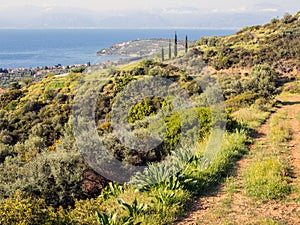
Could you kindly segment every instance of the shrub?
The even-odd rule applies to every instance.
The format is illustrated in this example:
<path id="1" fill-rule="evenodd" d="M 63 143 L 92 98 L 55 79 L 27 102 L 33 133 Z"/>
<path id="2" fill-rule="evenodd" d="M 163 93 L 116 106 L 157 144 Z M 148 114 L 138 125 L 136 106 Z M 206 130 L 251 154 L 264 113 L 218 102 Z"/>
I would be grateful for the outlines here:
<path id="1" fill-rule="evenodd" d="M 251 106 L 255 101 L 257 99 L 257 95 L 256 94 L 248 93 L 243 93 L 227 100 L 226 102 L 226 106 L 229 108 L 231 108 L 235 109 L 235 110 L 240 108 L 247 107 Z"/>
<path id="2" fill-rule="evenodd" d="M 80 66 L 82 67 L 73 68 L 70 70 L 74 73 L 81 73 L 85 71 L 86 67 L 84 66 Z"/>
<path id="3" fill-rule="evenodd" d="M 23 198 L 21 191 L 17 191 L 12 197 L 5 200 L 0 200 L 0 215 L 2 215 L 0 218 L 0 224 L 14 224 L 19 225 L 26 224 L 30 225 L 41 224 L 52 224 L 55 219 L 51 218 L 55 211 L 51 207 L 47 207 L 43 199 Z"/>
<path id="4" fill-rule="evenodd" d="M 70 151 L 65 143 L 60 144 L 65 146 L 63 147 L 59 145 L 55 152 L 49 152 L 46 147 L 40 154 L 32 148 L 37 147 L 28 143 L 23 145 L 19 144 L 15 147 L 17 151 L 21 151 L 23 153 L 14 158 L 7 158 L 0 168 L 1 170 L 1 176 L 0 176 L 2 196 L 10 196 L 18 189 L 24 192 L 27 196 L 31 196 L 37 198 L 43 198 L 47 204 L 50 204 L 56 207 L 61 206 L 66 207 L 74 203 L 74 198 L 84 198 L 90 195 L 84 188 L 83 181 L 83 175 L 87 167 L 84 163 L 80 154 L 74 150 Z M 36 141 L 40 141 L 38 137 Z M 23 147 L 28 146 L 28 148 Z"/>
<path id="5" fill-rule="evenodd" d="M 155 115 L 158 110 L 162 107 L 163 99 L 157 97 L 149 98 L 149 97 L 142 101 L 141 101 L 132 107 L 129 113 L 129 123 L 133 123 L 137 120 L 141 120 L 148 116 L 150 116 Z"/>
<path id="6" fill-rule="evenodd" d="M 287 24 L 292 22 L 297 18 L 294 18 L 291 14 L 287 13 L 286 13 L 283 18 L 283 23 Z"/>
<path id="7" fill-rule="evenodd" d="M 151 68 L 148 73 L 150 76 L 162 76 L 167 77 L 169 74 L 167 71 L 158 66 L 154 66 L 156 67 Z"/>
<path id="8" fill-rule="evenodd" d="M 21 90 L 17 89 L 18 90 L 12 90 L 5 92 L 0 95 L 0 99 L 1 107 L 2 109 L 6 107 L 11 101 L 18 100 L 24 96 L 24 94 Z"/>
<path id="9" fill-rule="evenodd" d="M 12 156 L 13 154 L 13 150 L 11 146 L 3 144 L 4 143 L 0 143 L 0 163 L 3 163 L 4 162 L 6 157 L 8 156 Z"/>
<path id="10" fill-rule="evenodd" d="M 37 112 L 45 105 L 42 102 L 38 101 L 28 101 L 28 103 L 27 101 L 23 107 L 23 113 L 31 112 L 32 111 Z"/>
<path id="11" fill-rule="evenodd" d="M 47 204 L 51 204 L 56 207 L 60 206 L 66 207 L 74 204 L 74 198 L 85 198 L 86 194 L 82 187 L 83 172 L 86 168 L 82 160 L 80 155 L 76 154 L 58 152 L 58 153 L 52 152 L 40 156 L 26 165 L 25 164 L 21 188 L 29 195 L 44 198 Z"/>
<path id="12" fill-rule="evenodd" d="M 130 74 L 134 76 L 141 75 L 145 75 L 145 69 L 142 67 L 137 67 L 133 68 L 130 72 Z"/>
<path id="13" fill-rule="evenodd" d="M 276 90 L 276 73 L 274 69 L 265 63 L 264 65 L 256 65 L 252 68 L 251 75 L 250 79 L 246 85 L 247 89 L 252 92 L 252 93 L 262 97 L 269 98 L 273 96 L 275 94 Z"/>

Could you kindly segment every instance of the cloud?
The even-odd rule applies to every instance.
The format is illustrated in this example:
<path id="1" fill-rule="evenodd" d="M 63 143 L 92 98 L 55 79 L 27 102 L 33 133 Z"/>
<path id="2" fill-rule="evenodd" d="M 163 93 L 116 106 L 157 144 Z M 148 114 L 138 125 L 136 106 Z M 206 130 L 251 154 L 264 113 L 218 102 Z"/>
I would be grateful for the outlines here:
<path id="1" fill-rule="evenodd" d="M 250 9 L 244 6 L 243 7 L 233 8 L 225 9 L 215 8 L 210 11 L 213 13 L 238 13 L 250 11 Z"/>
<path id="2" fill-rule="evenodd" d="M 171 15 L 178 14 L 176 15 L 181 14 L 191 14 L 198 13 L 199 11 L 198 9 L 194 8 L 164 8 L 161 12 L 161 14 L 166 14 L 164 15 L 168 14 Z"/>
<path id="3" fill-rule="evenodd" d="M 267 2 L 263 3 L 255 4 L 254 7 L 259 8 L 279 8 L 280 6 L 276 4 L 272 3 L 265 3 Z"/>
<path id="4" fill-rule="evenodd" d="M 279 12 L 281 7 L 278 5 L 271 3 L 262 3 L 254 5 L 254 10 L 256 10 L 262 12 Z"/>
<path id="5" fill-rule="evenodd" d="M 264 8 L 266 9 L 261 9 L 258 11 L 265 12 L 277 12 L 280 10 L 276 8 Z"/>

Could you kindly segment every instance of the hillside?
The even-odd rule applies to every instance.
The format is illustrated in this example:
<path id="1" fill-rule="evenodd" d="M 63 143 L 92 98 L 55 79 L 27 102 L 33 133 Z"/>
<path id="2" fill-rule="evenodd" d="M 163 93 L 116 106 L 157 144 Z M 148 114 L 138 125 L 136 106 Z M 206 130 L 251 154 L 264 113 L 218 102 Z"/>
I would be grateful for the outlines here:
<path id="1" fill-rule="evenodd" d="M 274 19 L 269 23 L 261 26 L 245 27 L 234 35 L 223 38 L 218 37 L 208 38 L 203 38 L 196 43 L 194 50 L 202 57 L 204 61 L 218 70 L 235 67 L 250 67 L 257 64 L 267 63 L 280 70 L 285 73 L 290 72 L 294 69 L 299 69 L 299 61 L 300 55 L 299 51 L 300 33 L 300 13 L 293 16 L 286 14 L 282 20 Z M 284 63 L 292 63 L 287 65 L 281 65 Z"/>
<path id="2" fill-rule="evenodd" d="M 0 206 L 0 224 L 167 224 L 179 219 L 192 204 L 192 199 L 197 199 L 219 185 L 234 172 L 236 162 L 247 153 L 252 133 L 271 115 L 278 102 L 275 98 L 281 92 L 300 93 L 299 75 L 300 59 L 299 13 L 294 16 L 287 15 L 282 19 L 273 19 L 269 24 L 245 28 L 231 36 L 203 38 L 190 48 L 187 54 L 180 52 L 179 56 L 163 62 L 158 59 L 145 59 L 130 64 L 100 68 L 95 65 L 84 71 L 74 71 L 65 76 L 49 75 L 40 81 L 13 85 L 11 89 L 0 95 Z M 274 174 L 274 185 L 265 201 L 284 199 L 293 192 L 288 180 L 290 176 L 284 160 L 275 160 L 281 172 Z M 135 173 L 135 168 L 150 165 L 143 173 Z M 106 148 L 105 155 L 99 147 L 99 143 Z M 110 180 L 116 180 L 126 184 L 120 185 Z M 276 187 L 283 191 L 276 195 L 277 191 Z M 114 164 L 114 159 L 122 163 Z"/>

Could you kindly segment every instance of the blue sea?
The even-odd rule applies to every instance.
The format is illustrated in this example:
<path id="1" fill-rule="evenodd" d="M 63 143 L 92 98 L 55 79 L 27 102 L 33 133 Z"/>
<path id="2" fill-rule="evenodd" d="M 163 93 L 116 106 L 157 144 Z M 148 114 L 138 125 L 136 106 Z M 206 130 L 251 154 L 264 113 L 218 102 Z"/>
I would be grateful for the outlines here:
<path id="1" fill-rule="evenodd" d="M 175 29 L 141 29 L 133 30 L 111 29 L 67 29 L 65 30 L 0 30 L 0 68 L 25 68 L 58 65 L 56 64 L 66 65 L 83 64 L 89 62 L 102 62 L 116 59 L 118 56 L 105 57 L 96 55 L 96 52 L 113 44 L 130 40 L 156 38 L 173 38 Z M 237 30 L 213 30 L 203 29 L 199 30 L 193 29 L 189 30 L 177 29 L 178 39 L 184 39 L 187 34 L 190 40 L 197 40 L 204 36 L 223 36 L 235 33 Z"/>

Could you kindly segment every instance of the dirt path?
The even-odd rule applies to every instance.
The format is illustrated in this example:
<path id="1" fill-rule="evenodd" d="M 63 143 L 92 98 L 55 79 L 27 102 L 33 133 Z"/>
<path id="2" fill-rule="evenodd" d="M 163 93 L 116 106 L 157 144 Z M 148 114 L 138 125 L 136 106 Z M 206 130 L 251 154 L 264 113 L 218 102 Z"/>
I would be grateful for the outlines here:
<path id="1" fill-rule="evenodd" d="M 225 184 L 221 186 L 219 191 L 208 196 L 202 197 L 195 202 L 189 215 L 184 219 L 176 224 L 178 225 L 214 224 L 289 224 L 293 225 L 300 224 L 300 95 L 288 95 L 277 98 L 283 102 L 282 107 L 277 110 L 265 124 L 258 128 L 254 139 L 254 143 L 250 148 L 250 153 L 237 163 L 237 167 L 236 174 L 225 182 Z M 246 195 L 243 186 L 242 173 L 249 164 L 251 159 L 251 154 L 266 148 L 271 152 L 273 147 L 268 144 L 267 136 L 270 130 L 271 126 L 270 122 L 275 115 L 286 111 L 287 115 L 286 123 L 289 123 L 292 134 L 292 138 L 286 145 L 289 151 L 286 156 L 291 169 L 291 177 L 292 193 L 283 200 L 279 201 L 274 201 L 263 203 L 254 200 Z"/>

